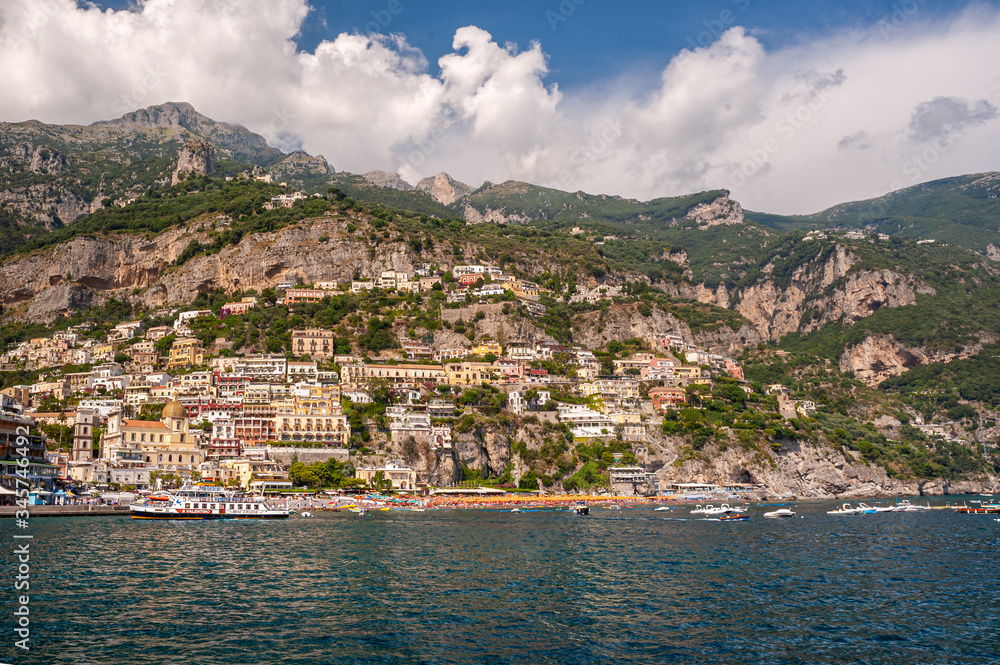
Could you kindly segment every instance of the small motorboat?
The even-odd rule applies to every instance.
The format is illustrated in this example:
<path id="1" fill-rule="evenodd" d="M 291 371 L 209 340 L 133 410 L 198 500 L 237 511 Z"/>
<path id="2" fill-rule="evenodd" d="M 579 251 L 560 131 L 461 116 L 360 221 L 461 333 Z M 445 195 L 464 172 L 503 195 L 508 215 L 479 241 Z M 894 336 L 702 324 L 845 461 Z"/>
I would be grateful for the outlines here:
<path id="1" fill-rule="evenodd" d="M 723 504 L 717 508 L 713 508 L 710 510 L 706 510 L 705 514 L 710 516 L 719 515 L 728 515 L 744 513 L 746 512 L 746 508 L 738 507 L 734 508 L 727 504 Z M 709 509 L 709 506 L 705 507 Z"/>
<path id="2" fill-rule="evenodd" d="M 697 504 L 690 512 L 690 514 L 707 514 L 714 509 L 713 504 L 707 504 L 703 505 Z"/>
<path id="3" fill-rule="evenodd" d="M 610 510 L 622 510 L 621 506 L 616 504 L 612 504 L 607 507 Z"/>
<path id="4" fill-rule="evenodd" d="M 302 512 L 301 515 L 301 517 L 306 518 L 308 518 L 313 516 L 311 512 Z"/>
<path id="5" fill-rule="evenodd" d="M 912 504 L 909 500 L 904 499 L 898 502 L 893 508 L 893 512 L 922 512 L 930 509 L 930 505 L 922 506 L 916 504 Z"/>
<path id="6" fill-rule="evenodd" d="M 844 503 L 840 509 L 833 510 L 831 511 L 827 511 L 827 514 L 834 515 L 856 515 L 861 514 L 862 510 L 861 508 L 856 508 L 852 507 L 850 503 Z"/>
<path id="7" fill-rule="evenodd" d="M 513 513 L 520 513 L 521 511 L 519 508 L 515 507 L 513 508 L 512 508 L 510 512 Z"/>
<path id="8" fill-rule="evenodd" d="M 859 510 L 859 514 L 874 514 L 878 512 L 877 509 L 867 504 L 862 502 L 863 503 L 859 503 L 857 509 Z"/>
<path id="9" fill-rule="evenodd" d="M 791 517 L 795 516 L 795 512 L 790 509 L 786 508 L 782 508 L 777 510 L 765 513 L 764 513 L 763 517 L 770 518 Z"/>
<path id="10" fill-rule="evenodd" d="M 1000 505 L 996 506 L 989 505 L 973 506 L 964 505 L 957 507 L 957 512 L 961 514 L 985 514 L 1000 513 Z"/>
<path id="11" fill-rule="evenodd" d="M 574 514 L 579 515 L 589 515 L 589 506 L 583 503 L 579 503 L 574 506 L 572 510 Z"/>
<path id="12" fill-rule="evenodd" d="M 742 513 L 740 514 L 726 514 L 719 517 L 719 521 L 749 521 L 750 517 L 748 514 Z"/>
<path id="13" fill-rule="evenodd" d="M 655 511 L 668 511 L 673 510 L 673 508 L 665 506 L 660 506 L 656 508 L 655 507 Z"/>

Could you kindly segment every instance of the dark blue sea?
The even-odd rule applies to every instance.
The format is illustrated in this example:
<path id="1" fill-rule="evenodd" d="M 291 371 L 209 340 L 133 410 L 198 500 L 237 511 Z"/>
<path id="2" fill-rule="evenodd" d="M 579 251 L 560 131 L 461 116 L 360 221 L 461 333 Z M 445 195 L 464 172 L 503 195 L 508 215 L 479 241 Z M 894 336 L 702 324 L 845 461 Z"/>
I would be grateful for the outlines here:
<path id="1" fill-rule="evenodd" d="M 14 649 L 13 520 L 0 521 L 7 578 L 1 597 L 5 627 L 0 662 L 17 664 L 152 663 L 186 664 L 441 663 L 1000 663 L 1000 522 L 992 515 L 961 515 L 948 511 L 833 517 L 825 514 L 831 503 L 798 503 L 795 519 L 762 519 L 763 508 L 753 508 L 748 524 L 690 520 L 687 509 L 658 513 L 651 509 L 595 510 L 587 518 L 563 512 L 382 512 L 364 516 L 346 513 L 271 522 L 149 522 L 120 517 L 31 519 L 30 652 Z"/>

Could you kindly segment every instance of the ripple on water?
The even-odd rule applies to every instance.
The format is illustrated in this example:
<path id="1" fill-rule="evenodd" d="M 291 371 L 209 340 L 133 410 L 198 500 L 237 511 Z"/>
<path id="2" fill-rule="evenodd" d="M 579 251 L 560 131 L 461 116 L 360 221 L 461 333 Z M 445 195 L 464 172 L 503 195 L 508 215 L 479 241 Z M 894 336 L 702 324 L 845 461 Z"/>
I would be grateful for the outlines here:
<path id="1" fill-rule="evenodd" d="M 824 504 L 803 504 L 795 509 L 807 519 L 783 521 L 756 519 L 740 524 L 664 519 L 650 511 L 597 511 L 587 519 L 559 513 L 380 513 L 364 519 L 339 514 L 277 523 L 146 523 L 120 518 L 35 520 L 34 657 L 38 663 L 574 663 L 749 662 L 772 663 L 996 663 L 1000 606 L 995 602 L 998 530 L 954 513 L 892 514 L 850 519 L 826 517 Z"/>

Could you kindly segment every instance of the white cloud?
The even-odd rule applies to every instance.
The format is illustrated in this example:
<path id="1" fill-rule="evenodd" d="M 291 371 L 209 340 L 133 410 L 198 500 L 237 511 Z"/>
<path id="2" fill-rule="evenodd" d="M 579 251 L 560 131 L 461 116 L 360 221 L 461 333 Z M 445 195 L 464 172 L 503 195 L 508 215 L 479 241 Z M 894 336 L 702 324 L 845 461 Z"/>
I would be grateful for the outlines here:
<path id="1" fill-rule="evenodd" d="M 936 177 L 996 168 L 1000 136 L 996 129 L 1000 90 L 1000 16 L 989 9 L 974 9 L 947 22 L 922 18 L 919 11 L 865 31 L 839 35 L 773 53 L 741 27 L 731 28 L 709 46 L 681 52 L 664 66 L 661 78 L 627 90 L 620 86 L 566 96 L 549 80 L 544 44 L 533 43 L 525 50 L 496 43 L 490 34 L 472 25 L 456 31 L 452 52 L 439 59 L 440 75 L 430 75 L 425 57 L 401 37 L 342 34 L 309 52 L 297 52 L 293 41 L 310 10 L 305 0 L 147 0 L 129 13 L 78 7 L 74 0 L 20 0 L 0 4 L 0 88 L 0 117 L 6 120 L 38 119 L 47 122 L 92 122 L 163 101 L 187 101 L 212 118 L 245 124 L 284 149 L 300 148 L 325 156 L 336 168 L 360 172 L 376 168 L 398 170 L 410 181 L 443 170 L 471 184 L 515 178 L 557 187 L 648 198 L 727 186 L 746 207 L 779 212 L 811 212 L 840 201 L 863 198 Z"/>

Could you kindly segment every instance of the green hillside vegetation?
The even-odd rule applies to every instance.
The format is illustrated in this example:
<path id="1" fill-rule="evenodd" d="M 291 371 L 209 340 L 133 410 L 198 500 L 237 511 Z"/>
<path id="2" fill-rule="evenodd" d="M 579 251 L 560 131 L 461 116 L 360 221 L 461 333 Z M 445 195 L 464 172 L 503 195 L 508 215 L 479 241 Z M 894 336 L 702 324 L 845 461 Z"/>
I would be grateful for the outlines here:
<path id="1" fill-rule="evenodd" d="M 461 219 L 461 214 L 439 203 L 426 192 L 414 190 L 406 191 L 377 186 L 370 183 L 361 176 L 347 173 L 339 173 L 329 179 L 329 184 L 339 189 L 348 196 L 360 201 L 375 203 L 388 207 L 445 219 L 456 218 Z"/>
<path id="2" fill-rule="evenodd" d="M 863 462 L 879 464 L 892 476 L 905 479 L 942 477 L 952 479 L 972 473 L 1000 471 L 1000 452 L 995 448 L 985 454 L 981 448 L 973 449 L 937 436 L 929 436 L 909 424 L 908 412 L 917 411 L 928 422 L 935 420 L 961 420 L 972 439 L 979 425 L 974 408 L 961 404 L 948 392 L 930 395 L 900 395 L 904 386 L 911 385 L 902 377 L 884 383 L 888 390 L 870 388 L 839 370 L 835 363 L 819 361 L 808 350 L 782 357 L 765 350 L 747 353 L 744 359 L 744 372 L 753 385 L 760 386 L 780 383 L 786 387 L 793 398 L 814 401 L 821 409 L 814 417 L 793 419 L 790 423 L 796 431 L 795 438 L 817 443 L 822 442 Z M 892 416 L 900 421 L 898 438 L 890 438 L 869 422 L 880 414 Z M 918 368 L 902 376 L 918 373 L 927 368 Z"/>
<path id="3" fill-rule="evenodd" d="M 871 228 L 876 232 L 913 238 L 928 238 L 985 253 L 988 244 L 1000 245 L 1000 173 L 987 173 L 958 176 L 925 183 L 899 190 L 878 198 L 838 205 L 813 215 L 785 216 L 747 212 L 747 217 L 757 223 L 783 231 L 836 227 L 849 228 Z"/>

